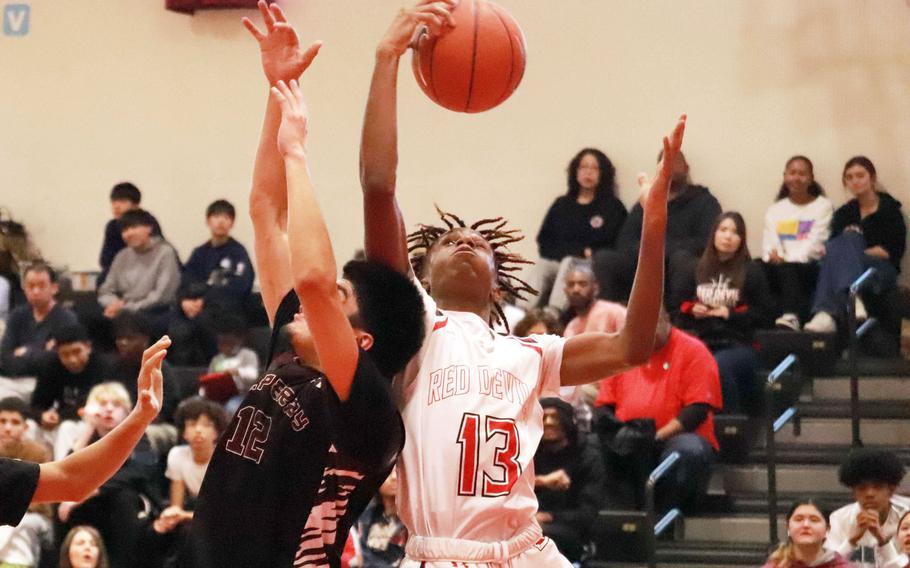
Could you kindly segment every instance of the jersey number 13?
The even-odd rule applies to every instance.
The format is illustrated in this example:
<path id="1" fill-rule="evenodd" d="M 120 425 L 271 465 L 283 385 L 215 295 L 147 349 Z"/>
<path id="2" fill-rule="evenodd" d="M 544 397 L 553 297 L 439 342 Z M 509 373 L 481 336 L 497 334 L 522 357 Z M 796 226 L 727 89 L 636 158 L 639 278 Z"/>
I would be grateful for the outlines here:
<path id="1" fill-rule="evenodd" d="M 520 452 L 519 434 L 514 419 L 505 419 L 488 416 L 484 417 L 471 413 L 464 413 L 456 442 L 461 446 L 461 456 L 459 470 L 458 494 L 462 496 L 477 496 L 478 472 L 483 470 L 481 495 L 485 497 L 496 497 L 508 495 L 521 473 L 521 467 L 516 458 Z M 492 465 L 499 470 L 500 475 L 492 476 L 487 473 L 483 465 L 479 464 L 480 444 L 495 444 Z"/>

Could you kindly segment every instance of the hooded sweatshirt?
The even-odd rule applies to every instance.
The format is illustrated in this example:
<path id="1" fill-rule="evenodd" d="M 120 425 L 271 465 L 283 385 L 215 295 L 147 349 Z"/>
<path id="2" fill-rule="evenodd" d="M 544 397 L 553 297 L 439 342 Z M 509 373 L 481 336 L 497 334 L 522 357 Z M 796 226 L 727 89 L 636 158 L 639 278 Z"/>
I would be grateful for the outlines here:
<path id="1" fill-rule="evenodd" d="M 180 284 L 180 273 L 179 260 L 173 247 L 160 237 L 152 237 L 147 248 L 141 252 L 127 247 L 118 253 L 114 260 L 107 278 L 99 289 L 98 303 L 105 307 L 118 298 L 123 298 L 125 310 L 134 311 L 151 308 L 174 301 Z"/>
<path id="2" fill-rule="evenodd" d="M 889 254 L 889 260 L 900 272 L 900 263 L 906 247 L 906 226 L 901 209 L 901 203 L 887 192 L 879 192 L 880 201 L 877 211 L 861 219 L 859 204 L 856 199 L 852 199 L 836 210 L 833 216 L 831 224 L 831 238 L 836 237 L 842 233 L 847 226 L 856 225 L 861 228 L 866 242 L 867 247 L 882 246 Z"/>

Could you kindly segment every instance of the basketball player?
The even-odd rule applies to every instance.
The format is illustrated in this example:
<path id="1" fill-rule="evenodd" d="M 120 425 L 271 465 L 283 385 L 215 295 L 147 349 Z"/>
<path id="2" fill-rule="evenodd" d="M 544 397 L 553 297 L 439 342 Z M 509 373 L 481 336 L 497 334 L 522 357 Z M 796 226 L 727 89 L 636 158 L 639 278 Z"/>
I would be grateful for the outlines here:
<path id="1" fill-rule="evenodd" d="M 248 21 L 244 22 L 260 45 L 263 67 L 272 86 L 256 161 L 250 204 L 263 300 L 273 327 L 288 343 L 270 346 L 277 353 L 268 371 L 254 384 L 218 444 L 201 487 L 190 537 L 181 560 L 183 566 L 211 567 L 278 568 L 297 566 L 336 568 L 350 528 L 391 470 L 403 443 L 404 429 L 390 392 L 390 379 L 416 353 L 423 336 L 423 305 L 416 287 L 403 275 L 379 263 L 351 262 L 344 267 L 344 278 L 336 283 L 336 265 L 331 243 L 313 191 L 306 148 L 308 113 L 296 80 L 317 55 L 318 43 L 302 53 L 295 35 L 277 5 L 259 4 L 267 28 L 264 34 Z"/>
<path id="2" fill-rule="evenodd" d="M 664 157 L 652 186 L 642 197 L 644 217 L 639 263 L 624 328 L 618 334 L 586 333 L 567 339 L 539 335 L 526 339 L 497 335 L 490 327 L 500 313 L 496 304 L 502 291 L 527 292 L 531 288 L 510 274 L 521 259 L 504 248 L 521 237 L 500 219 L 482 221 L 468 227 L 454 215 L 442 214 L 446 227 L 424 226 L 407 238 L 395 197 L 397 158 L 396 82 L 399 62 L 421 25 L 438 34 L 452 24 L 453 1 L 423 1 L 399 12 L 378 47 L 362 135 L 361 177 L 364 193 L 367 257 L 384 262 L 405 274 L 412 274 L 407 247 L 417 251 L 415 270 L 429 293 L 425 297 L 427 334 L 421 350 L 395 384 L 408 437 L 398 462 L 399 512 L 410 533 L 404 566 L 411 568 L 474 567 L 540 568 L 571 565 L 544 536 L 535 520 L 533 457 L 542 434 L 541 397 L 557 396 L 558 387 L 589 383 L 644 363 L 651 352 L 662 292 L 666 204 L 672 164 L 683 139 L 685 116 L 680 119 L 670 139 L 663 139 Z"/>

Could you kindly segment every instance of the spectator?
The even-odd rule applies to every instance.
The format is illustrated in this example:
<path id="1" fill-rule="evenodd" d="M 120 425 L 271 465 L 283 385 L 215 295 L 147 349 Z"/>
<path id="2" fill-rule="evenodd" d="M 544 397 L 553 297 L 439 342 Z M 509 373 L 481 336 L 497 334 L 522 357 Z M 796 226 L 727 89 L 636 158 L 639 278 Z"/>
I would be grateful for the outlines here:
<path id="1" fill-rule="evenodd" d="M 217 352 L 217 344 L 213 329 L 215 316 L 207 309 L 205 297 L 207 286 L 202 283 L 189 283 L 180 289 L 177 303 L 171 307 L 168 319 L 167 334 L 173 341 L 173 347 L 169 350 L 168 359 L 176 366 L 206 366 Z"/>
<path id="2" fill-rule="evenodd" d="M 906 568 L 910 567 L 910 511 L 903 514 L 899 522 L 897 534 L 891 541 L 897 555 L 893 560 L 885 564 L 882 568 Z"/>
<path id="3" fill-rule="evenodd" d="M 780 314 L 775 323 L 779 327 L 799 331 L 801 322 L 807 319 L 811 300 L 818 274 L 818 261 L 823 256 L 829 233 L 833 207 L 830 201 L 825 197 L 823 188 L 815 181 L 812 162 L 804 156 L 794 156 L 786 163 L 783 181 L 775 202 L 766 212 L 764 229 L 762 258 L 766 275 L 772 290 L 777 298 Z"/>
<path id="4" fill-rule="evenodd" d="M 48 264 L 36 263 L 26 269 L 23 286 L 28 304 L 17 307 L 10 313 L 0 349 L 0 360 L 3 372 L 10 376 L 33 376 L 54 357 L 52 335 L 63 326 L 77 324 L 77 318 L 71 311 L 56 302 L 55 297 L 58 291 L 57 274 Z"/>
<path id="5" fill-rule="evenodd" d="M 123 214 L 120 220 L 121 234 L 128 247 L 117 253 L 105 282 L 99 288 L 98 302 L 104 309 L 104 316 L 112 320 L 121 310 L 134 311 L 160 312 L 175 300 L 180 283 L 179 262 L 176 251 L 162 237 L 152 235 L 154 218 L 145 210 L 137 209 Z"/>
<path id="6" fill-rule="evenodd" d="M 584 148 L 574 156 L 568 167 L 568 190 L 566 194 L 557 198 L 549 208 L 537 236 L 540 259 L 534 269 L 535 277 L 532 283 L 540 292 L 537 305 L 541 307 L 551 306 L 561 310 L 565 309 L 562 280 L 569 263 L 576 258 L 589 258 L 599 250 L 613 248 L 622 225 L 627 216 L 626 208 L 616 196 L 616 170 L 608 157 L 600 150 L 593 148 Z"/>
<path id="7" fill-rule="evenodd" d="M 515 326 L 513 333 L 516 337 L 526 337 L 535 334 L 545 334 L 562 335 L 563 329 L 557 318 L 548 310 L 539 308 L 535 308 L 528 311 L 525 315 Z"/>
<path id="8" fill-rule="evenodd" d="M 236 392 L 226 403 L 226 409 L 230 415 L 236 411 L 249 389 L 258 380 L 260 363 L 256 352 L 244 346 L 246 331 L 242 318 L 236 316 L 226 316 L 217 323 L 217 335 L 218 353 L 209 364 L 208 373 L 227 373 L 233 381 Z"/>
<path id="9" fill-rule="evenodd" d="M 50 520 L 51 508 L 46 505 L 32 505 L 17 526 L 0 526 L 0 567 L 37 567 L 43 548 L 51 547 L 52 525 Z M 0 400 L 0 456 L 35 463 L 43 463 L 49 460 L 48 450 L 43 446 L 24 438 L 28 427 L 26 421 L 28 407 L 21 399 L 12 397 Z"/>
<path id="10" fill-rule="evenodd" d="M 131 568 L 137 564 L 136 545 L 144 523 L 139 517 L 144 508 L 143 497 L 156 505 L 161 502 L 157 487 L 158 462 L 147 437 L 143 436 L 124 465 L 91 496 L 80 503 L 66 502 L 59 504 L 58 515 L 61 521 L 70 525 L 86 524 L 97 527 L 109 547 L 110 561 L 113 568 Z M 121 384 L 109 382 L 96 385 L 89 394 L 84 416 L 89 427 L 74 448 L 75 452 L 105 436 L 125 420 L 132 405 L 129 393 Z"/>
<path id="11" fill-rule="evenodd" d="M 719 203 L 706 187 L 692 184 L 689 175 L 689 166 L 681 151 L 674 162 L 669 198 L 666 237 L 666 255 L 667 259 L 665 296 L 668 300 L 668 308 L 674 311 L 685 297 L 685 291 L 689 289 L 695 267 L 711 234 L 711 222 L 722 211 Z M 601 297 L 622 303 L 628 296 L 636 270 L 643 217 L 642 203 L 636 203 L 623 225 L 614 250 L 604 249 L 594 255 L 594 268 L 601 290 Z M 642 175 L 639 179 L 642 184 L 647 186 L 651 183 Z"/>
<path id="12" fill-rule="evenodd" d="M 101 286 L 105 280 L 112 264 L 116 256 L 126 245 L 122 237 L 122 230 L 119 223 L 122 217 L 126 212 L 139 209 L 141 201 L 141 193 L 137 187 L 129 182 L 120 182 L 113 187 L 110 194 L 111 209 L 113 217 L 107 224 L 105 228 L 104 237 L 99 262 L 102 270 L 97 280 L 97 286 Z M 152 234 L 156 236 L 162 236 L 162 231 L 156 219 L 152 215 Z"/>
<path id="13" fill-rule="evenodd" d="M 62 544 L 59 567 L 64 568 L 110 568 L 107 552 L 100 534 L 93 526 L 79 525 L 71 529 L 67 534 Z"/>
<path id="14" fill-rule="evenodd" d="M 607 475 L 605 486 L 609 508 L 641 507 L 643 503 L 643 488 L 649 472 L 674 451 L 679 452 L 682 458 L 672 471 L 657 486 L 657 502 L 663 509 L 681 505 L 687 512 L 695 509 L 706 494 L 718 445 L 714 432 L 713 413 L 722 409 L 717 365 L 707 348 L 697 339 L 673 327 L 666 312 L 662 309 L 656 332 L 654 351 L 646 364 L 602 381 L 596 403 L 596 430 L 603 444 Z"/>
<path id="15" fill-rule="evenodd" d="M 773 302 L 762 268 L 751 260 L 746 241 L 746 227 L 742 216 L 736 212 L 726 212 L 716 219 L 709 244 L 698 264 L 696 278 L 697 287 L 693 299 L 681 304 L 679 318 L 681 327 L 692 330 L 713 352 L 719 368 L 725 411 L 732 413 L 745 412 L 752 415 L 760 413 L 763 401 L 761 380 L 756 376 L 759 360 L 752 343 L 754 329 L 769 327 Z"/>
<path id="16" fill-rule="evenodd" d="M 123 384 L 131 398 L 135 398 L 137 391 L 135 379 L 140 369 L 144 350 L 151 345 L 154 334 L 148 319 L 139 314 L 124 313 L 117 317 L 113 322 L 117 353 L 111 364 L 109 378 Z M 163 423 L 172 424 L 176 408 L 180 400 L 179 392 L 172 375 L 171 366 L 163 360 L 161 368 L 165 388 L 160 412 L 153 426 Z M 149 434 L 156 437 L 160 434 L 154 426 Z M 176 429 L 172 432 L 176 437 Z"/>
<path id="17" fill-rule="evenodd" d="M 849 568 L 853 565 L 836 552 L 825 549 L 823 545 L 829 528 L 828 512 L 822 510 L 814 501 L 803 499 L 795 502 L 786 516 L 788 539 L 773 552 L 763 568 Z"/>
<path id="18" fill-rule="evenodd" d="M 32 414 L 40 423 L 44 437 L 53 449 L 54 459 L 61 459 L 68 454 L 78 437 L 81 420 L 78 412 L 85 406 L 89 390 L 108 376 L 108 367 L 103 357 L 94 351 L 86 329 L 77 323 L 60 329 L 54 336 L 56 357 L 39 373 L 31 400 Z"/>
<path id="19" fill-rule="evenodd" d="M 877 270 L 867 294 L 863 296 L 865 301 L 872 301 L 877 309 L 881 298 L 895 286 L 906 244 L 906 226 L 899 201 L 878 187 L 876 170 L 870 159 L 857 155 L 846 162 L 842 177 L 844 185 L 855 197 L 835 211 L 831 225 L 831 237 L 827 244 L 825 257 L 822 262 L 812 309 L 813 317 L 805 326 L 806 330 L 821 333 L 834 333 L 838 323 L 845 320 L 849 285 L 869 267 Z M 857 304 L 857 316 L 864 320 L 865 305 Z M 880 314 L 888 310 L 876 309 Z"/>
<path id="20" fill-rule="evenodd" d="M 0 325 L 5 325 L 10 310 L 11 288 L 9 280 L 4 276 L 0 274 Z M 0 329 L 0 334 L 1 336 L 4 330 Z"/>
<path id="21" fill-rule="evenodd" d="M 185 266 L 183 275 L 185 283 L 194 282 L 202 283 L 208 285 L 205 299 L 207 306 L 220 308 L 224 311 L 242 309 L 250 294 L 254 278 L 254 271 L 245 247 L 229 235 L 235 221 L 235 209 L 231 203 L 223 199 L 219 199 L 210 204 L 206 211 L 206 220 L 211 236 L 209 241 L 193 250 L 189 260 Z"/>
<path id="22" fill-rule="evenodd" d="M 358 555 L 350 562 L 351 568 L 392 568 L 400 566 L 405 554 L 405 546 L 408 535 L 407 529 L 397 515 L 396 497 L 397 493 L 397 475 L 394 468 L 378 490 L 377 495 L 361 515 L 354 530 L 359 539 Z"/>
<path id="23" fill-rule="evenodd" d="M 897 532 L 899 520 L 908 510 L 904 502 L 895 499 L 895 491 L 905 474 L 905 469 L 898 456 L 887 450 L 866 448 L 853 451 L 841 465 L 839 472 L 839 481 L 852 491 L 855 502 L 840 508 L 831 515 L 831 527 L 826 543 L 826 547 L 839 553 L 861 567 L 880 568 L 896 559 L 897 553 L 890 541 Z"/>
<path id="24" fill-rule="evenodd" d="M 570 404 L 557 398 L 545 398 L 540 401 L 543 411 L 543 433 L 540 445 L 534 457 L 535 479 L 535 490 L 539 503 L 537 519 L 545 535 L 554 540 L 560 550 L 570 561 L 579 562 L 589 535 L 589 528 L 595 520 L 602 501 L 604 470 L 603 461 L 596 447 L 588 442 L 578 430 L 574 418 L 574 409 Z"/>

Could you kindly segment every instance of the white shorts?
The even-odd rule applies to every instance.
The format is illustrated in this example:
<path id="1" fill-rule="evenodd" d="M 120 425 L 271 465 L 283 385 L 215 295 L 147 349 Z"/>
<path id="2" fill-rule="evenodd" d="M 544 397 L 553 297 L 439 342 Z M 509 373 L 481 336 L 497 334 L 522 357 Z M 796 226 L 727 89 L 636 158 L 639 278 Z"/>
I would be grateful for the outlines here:
<path id="1" fill-rule="evenodd" d="M 539 527 L 533 525 L 509 541 L 488 543 L 484 542 L 450 539 L 411 537 L 406 545 L 407 554 L 400 568 L 571 568 L 571 563 L 560 554 L 554 542 L 550 539 L 541 535 Z"/>

